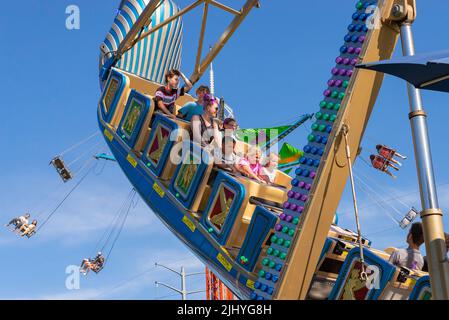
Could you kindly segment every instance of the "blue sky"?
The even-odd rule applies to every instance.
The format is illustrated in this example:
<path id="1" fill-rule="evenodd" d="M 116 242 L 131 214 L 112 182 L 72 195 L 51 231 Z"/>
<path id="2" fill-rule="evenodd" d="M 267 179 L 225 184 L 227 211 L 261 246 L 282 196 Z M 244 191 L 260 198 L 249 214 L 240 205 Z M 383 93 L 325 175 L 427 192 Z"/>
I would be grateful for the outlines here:
<path id="1" fill-rule="evenodd" d="M 0 224 L 27 210 L 48 212 L 72 185 L 63 185 L 48 163 L 51 158 L 96 130 L 96 107 L 100 92 L 97 75 L 99 46 L 111 24 L 119 1 L 98 0 L 46 1 L 29 0 L 18 2 L 6 1 L 0 14 L 0 30 L 2 73 L 1 87 L 2 96 L 1 117 L 6 120 L 0 128 L 0 145 L 4 156 L 0 158 Z M 155 279 L 179 286 L 179 280 L 167 271 L 154 268 L 155 261 L 177 268 L 184 264 L 188 272 L 202 271 L 203 267 L 175 237 L 171 235 L 141 200 L 132 212 L 107 266 L 100 274 L 81 279 L 81 290 L 68 291 L 65 287 L 65 266 L 79 263 L 83 257 L 94 254 L 98 241 L 131 188 L 129 183 L 116 165 L 108 163 L 100 175 L 91 174 L 53 217 L 37 237 L 30 239 L 18 239 L 4 228 L 0 232 L 0 253 L 3 262 L 0 274 L 0 299 L 96 299 L 134 299 L 177 298 L 171 291 L 153 286 Z M 268 126 L 288 123 L 303 114 L 316 111 L 355 6 L 354 0 L 309 2 L 288 0 L 284 1 L 262 1 L 262 8 L 252 13 L 215 61 L 216 91 L 234 108 L 241 127 Z M 408 104 L 404 82 L 386 76 L 364 140 L 362 157 L 366 158 L 379 142 L 394 146 L 408 157 L 395 181 L 378 173 L 359 160 L 354 168 L 358 176 L 384 198 L 405 197 L 385 205 L 394 217 L 400 217 L 389 205 L 404 213 L 409 205 L 420 206 L 408 115 Z M 443 185 L 439 188 L 440 206 L 448 213 L 449 205 L 449 183 L 447 140 L 448 96 L 441 93 L 423 92 L 424 102 L 429 115 L 429 124 L 437 183 Z M 438 0 L 418 1 L 418 18 L 414 26 L 417 52 L 447 49 L 449 41 L 446 22 L 449 2 Z M 373 196 L 362 190 L 363 183 L 359 183 L 362 231 L 373 241 L 373 247 L 404 246 L 405 232 L 396 227 L 382 208 L 373 203 Z M 182 70 L 191 75 L 201 15 L 198 9 L 185 20 Z M 81 29 L 69 31 L 65 27 L 65 8 L 72 3 L 78 5 L 81 12 Z M 354 229 L 355 225 L 351 209 L 351 199 L 346 191 L 340 206 L 340 225 Z M 210 15 L 211 24 L 207 36 L 211 43 L 229 17 L 215 12 Z M 97 136 L 88 144 L 66 156 L 69 162 L 81 155 L 105 146 Z M 291 144 L 303 147 L 310 123 L 287 138 Z M 204 288 L 204 276 L 189 278 L 188 289 L 193 290 Z M 201 293 L 190 298 L 203 299 L 205 294 Z M 183 7 L 188 1 L 178 0 Z"/>

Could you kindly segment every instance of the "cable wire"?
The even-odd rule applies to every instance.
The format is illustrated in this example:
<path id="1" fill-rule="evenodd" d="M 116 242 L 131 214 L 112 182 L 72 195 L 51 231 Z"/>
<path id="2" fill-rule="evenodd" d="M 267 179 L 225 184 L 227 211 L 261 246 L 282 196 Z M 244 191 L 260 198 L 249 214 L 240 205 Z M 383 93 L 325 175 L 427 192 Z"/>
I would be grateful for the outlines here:
<path id="1" fill-rule="evenodd" d="M 81 184 L 91 171 L 93 167 L 91 167 L 81 178 L 74 186 L 65 196 L 53 210 L 36 231 L 36 233 L 44 227 L 44 226 L 57 211 L 68 198 L 78 187 Z"/>
<path id="2" fill-rule="evenodd" d="M 92 134 L 86 138 L 76 143 L 59 154 L 61 156 L 73 150 L 79 146 L 85 143 L 94 137 L 98 135 L 99 135 L 99 131 L 96 130 L 95 133 Z"/>

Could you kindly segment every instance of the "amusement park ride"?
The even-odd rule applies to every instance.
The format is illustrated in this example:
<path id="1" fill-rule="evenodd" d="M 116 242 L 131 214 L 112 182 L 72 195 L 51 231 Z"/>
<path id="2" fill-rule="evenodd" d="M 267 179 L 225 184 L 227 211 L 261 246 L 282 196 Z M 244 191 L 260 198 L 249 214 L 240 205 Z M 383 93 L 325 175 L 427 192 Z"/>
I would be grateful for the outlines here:
<path id="1" fill-rule="evenodd" d="M 202 4 L 204 8 L 197 56 L 190 82 L 196 83 L 253 8 L 260 7 L 258 0 L 248 0 L 239 11 L 213 0 L 199 0 L 181 9 L 171 0 L 122 0 L 110 32 L 101 46 L 100 77 L 102 93 L 98 107 L 99 126 L 114 157 L 140 196 L 168 228 L 212 271 L 211 276 L 216 277 L 240 299 L 430 299 L 449 299 L 449 276 L 442 225 L 442 214 L 437 201 L 424 112 L 421 108 L 419 91 L 409 85 L 409 97 L 411 101 L 411 119 L 423 208 L 422 216 L 430 274 L 395 266 L 388 262 L 391 247 L 383 251 L 372 248 L 369 240 L 362 237 L 358 229 L 356 233 L 339 227 L 332 223 L 348 177 L 351 178 L 356 218 L 358 222 L 355 190 L 352 177 L 352 165 L 358 154 L 360 144 L 383 79 L 383 74 L 355 68 L 357 64 L 390 59 L 400 35 L 405 55 L 414 55 L 411 26 L 416 16 L 416 0 L 358 1 L 334 66 L 312 128 L 293 178 L 278 169 L 274 185 L 266 185 L 216 168 L 209 160 L 212 156 L 208 151 L 181 136 L 179 128 L 188 130 L 190 123 L 180 119 L 171 119 L 156 111 L 152 100 L 167 71 L 180 68 L 182 48 L 182 16 Z M 211 5 L 234 15 L 234 19 L 204 58 L 202 54 L 208 11 Z M 194 99 L 187 94 L 176 101 L 176 109 Z M 171 161 L 173 155 L 178 156 L 180 143 L 184 149 L 178 164 Z M 248 144 L 238 140 L 237 149 L 243 154 L 248 148 Z M 377 286 L 368 282 L 375 277 Z M 203 159 L 196 163 L 190 159 Z"/>

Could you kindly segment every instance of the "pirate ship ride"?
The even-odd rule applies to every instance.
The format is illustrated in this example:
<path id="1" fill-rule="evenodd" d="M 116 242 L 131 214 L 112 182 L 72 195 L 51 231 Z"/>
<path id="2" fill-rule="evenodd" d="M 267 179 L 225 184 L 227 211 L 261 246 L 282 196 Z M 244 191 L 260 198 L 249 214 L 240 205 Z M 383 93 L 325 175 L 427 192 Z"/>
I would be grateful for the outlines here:
<path id="1" fill-rule="evenodd" d="M 358 149 L 383 79 L 383 75 L 353 68 L 359 63 L 390 58 L 401 33 L 401 25 L 413 23 L 416 8 L 414 0 L 357 1 L 334 66 L 312 128 L 293 178 L 279 170 L 276 175 L 275 185 L 263 185 L 245 177 L 233 175 L 212 166 L 210 154 L 199 146 L 183 138 L 179 129 L 188 129 L 189 123 L 179 119 L 174 120 L 156 112 L 152 99 L 167 70 L 181 67 L 183 16 L 200 5 L 204 7 L 200 39 L 194 72 L 190 79 L 195 84 L 248 14 L 260 3 L 256 0 L 248 0 L 239 11 L 214 0 L 199 0 L 181 9 L 171 0 L 122 0 L 110 32 L 101 46 L 100 77 L 102 93 L 98 107 L 98 123 L 107 143 L 124 173 L 146 203 L 168 228 L 176 236 L 241 299 L 429 299 L 432 295 L 430 279 L 426 273 L 397 267 L 388 262 L 390 249 L 383 251 L 372 248 L 370 241 L 357 233 L 332 224 L 338 204 L 351 170 Z M 234 15 L 234 19 L 211 50 L 202 58 L 203 41 L 208 9 L 211 5 Z M 176 109 L 194 99 L 188 95 L 177 99 Z M 240 140 L 237 149 L 244 153 L 249 146 Z M 189 151 L 179 154 L 179 144 Z M 172 161 L 170 155 L 178 156 L 180 161 Z"/>

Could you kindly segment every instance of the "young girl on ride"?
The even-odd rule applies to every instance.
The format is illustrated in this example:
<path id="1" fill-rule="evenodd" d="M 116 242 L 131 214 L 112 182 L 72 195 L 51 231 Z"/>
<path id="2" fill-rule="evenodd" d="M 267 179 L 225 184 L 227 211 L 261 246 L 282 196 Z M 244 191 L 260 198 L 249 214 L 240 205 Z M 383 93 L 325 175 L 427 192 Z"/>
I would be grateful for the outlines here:
<path id="1" fill-rule="evenodd" d="M 246 156 L 239 161 L 238 167 L 239 171 L 251 178 L 261 183 L 266 184 L 266 181 L 260 177 L 262 166 L 260 162 L 262 154 L 261 150 L 255 146 L 251 146 Z"/>
<path id="2" fill-rule="evenodd" d="M 259 175 L 264 181 L 271 184 L 275 182 L 276 174 L 277 169 L 279 161 L 279 156 L 275 153 L 270 153 L 266 158 L 264 162 L 265 162 L 263 166 Z"/>
<path id="3" fill-rule="evenodd" d="M 218 102 L 216 98 L 209 94 L 205 94 L 203 98 L 204 107 L 202 115 L 195 115 L 192 117 L 191 128 L 193 141 L 202 146 L 205 147 L 212 145 L 212 147 L 221 149 L 221 137 L 218 124 L 215 119 L 217 115 L 218 106 Z"/>

